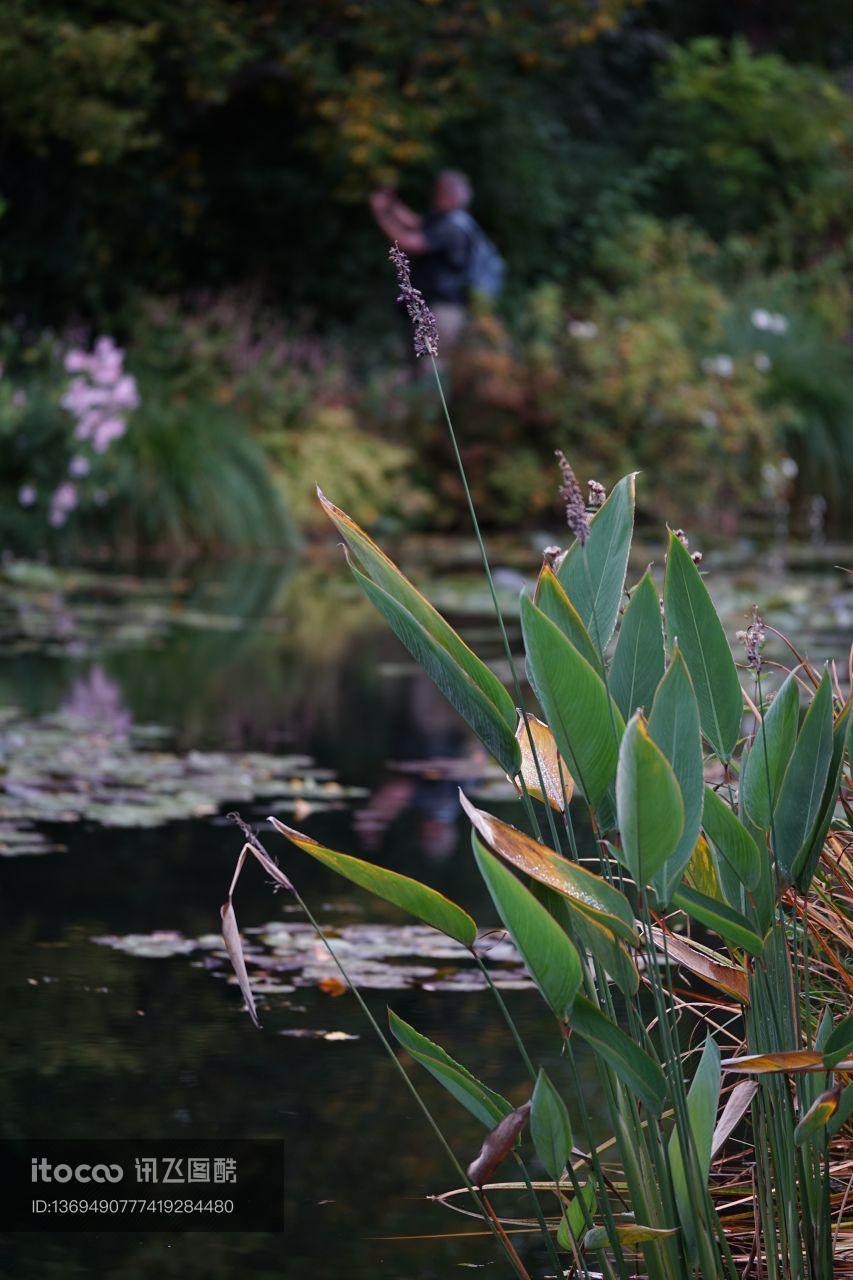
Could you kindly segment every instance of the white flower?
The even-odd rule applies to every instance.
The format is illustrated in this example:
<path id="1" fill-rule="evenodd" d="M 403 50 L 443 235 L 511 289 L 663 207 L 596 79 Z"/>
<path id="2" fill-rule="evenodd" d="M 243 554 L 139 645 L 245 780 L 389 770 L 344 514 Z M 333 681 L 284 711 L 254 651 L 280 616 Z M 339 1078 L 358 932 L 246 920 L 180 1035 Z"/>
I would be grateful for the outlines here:
<path id="1" fill-rule="evenodd" d="M 714 374 L 725 379 L 731 378 L 734 372 L 734 363 L 732 357 L 726 354 L 719 354 L 716 356 L 707 358 L 702 361 L 702 368 L 705 373 Z"/>
<path id="2" fill-rule="evenodd" d="M 718 425 L 719 419 L 717 413 L 709 409 L 701 411 L 700 418 L 701 425 L 707 429 L 713 429 Z"/>
<path id="3" fill-rule="evenodd" d="M 759 351 L 754 355 L 754 365 L 757 370 L 763 373 L 768 372 L 772 367 L 772 362 L 769 356 L 764 352 Z"/>
<path id="4" fill-rule="evenodd" d="M 751 314 L 751 323 L 756 329 L 763 330 L 771 329 L 772 318 L 770 313 L 763 309 L 754 309 Z"/>
<path id="5" fill-rule="evenodd" d="M 598 334 L 598 326 L 592 321 L 573 320 L 569 322 L 568 329 L 571 336 L 581 340 L 590 340 L 595 338 Z"/>
<path id="6" fill-rule="evenodd" d="M 783 457 L 780 462 L 779 467 L 782 476 L 788 479 L 792 479 L 797 476 L 799 470 L 798 465 L 794 459 L 790 457 Z"/>

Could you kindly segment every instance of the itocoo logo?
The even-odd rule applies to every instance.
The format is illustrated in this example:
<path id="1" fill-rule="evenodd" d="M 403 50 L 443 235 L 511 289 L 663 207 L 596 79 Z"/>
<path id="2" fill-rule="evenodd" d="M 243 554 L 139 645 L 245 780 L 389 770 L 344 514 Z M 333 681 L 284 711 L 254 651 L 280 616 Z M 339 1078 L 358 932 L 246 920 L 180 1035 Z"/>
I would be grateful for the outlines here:
<path id="1" fill-rule="evenodd" d="M 121 1181 L 124 1175 L 123 1168 L 117 1164 L 91 1164 L 83 1163 L 73 1166 L 63 1163 L 53 1164 L 45 1158 L 32 1158 L 31 1163 L 31 1182 L 50 1182 L 67 1183 L 71 1181 L 83 1183 L 115 1183 Z"/>

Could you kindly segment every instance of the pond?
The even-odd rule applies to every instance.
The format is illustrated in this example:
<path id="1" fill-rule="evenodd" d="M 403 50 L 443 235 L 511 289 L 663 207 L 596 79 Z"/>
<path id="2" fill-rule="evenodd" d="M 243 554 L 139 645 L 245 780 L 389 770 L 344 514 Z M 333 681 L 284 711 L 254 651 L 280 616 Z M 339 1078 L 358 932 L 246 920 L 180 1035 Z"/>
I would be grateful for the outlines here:
<path id="1" fill-rule="evenodd" d="M 163 578 L 63 572 L 13 563 L 4 568 L 0 598 L 0 749 L 6 770 L 0 820 L 2 1051 L 3 1137 L 278 1137 L 286 1144 L 286 1230 L 284 1235 L 17 1235 L 4 1238 L 0 1258 L 5 1276 L 239 1277 L 429 1279 L 476 1267 L 497 1278 L 507 1269 L 477 1225 L 428 1199 L 455 1182 L 440 1148 L 288 898 L 274 894 L 258 867 L 248 866 L 234 900 L 249 953 L 264 1029 L 254 1030 L 223 962 L 216 929 L 241 839 L 223 815 L 231 807 L 256 824 L 272 812 L 322 841 L 419 876 L 464 904 L 483 926 L 495 921 L 474 869 L 456 797 L 457 786 L 513 817 L 511 790 L 341 572 L 339 562 L 314 551 L 289 566 L 220 565 Z M 388 1004 L 517 1103 L 528 1095 L 524 1072 L 493 1004 L 451 949 L 444 950 L 271 834 L 266 840 L 355 971 L 379 1020 Z M 853 595 L 843 574 L 754 555 L 709 561 L 709 583 L 735 631 L 753 598 L 817 660 L 842 656 L 853 610 Z M 494 628 L 467 543 L 413 547 L 403 559 L 412 572 L 442 584 L 431 595 L 479 652 L 503 669 Z M 547 1017 L 511 957 L 494 957 L 512 1012 L 542 1063 L 560 1071 Z M 418 1080 L 464 1163 L 476 1154 L 483 1132 L 428 1077 Z M 535 547 L 498 547 L 500 588 L 511 616 Z M 548 1261 L 517 1236 L 534 1275 L 548 1275 Z M 596 1125 L 596 1093 L 591 1078 L 587 1102 Z"/>

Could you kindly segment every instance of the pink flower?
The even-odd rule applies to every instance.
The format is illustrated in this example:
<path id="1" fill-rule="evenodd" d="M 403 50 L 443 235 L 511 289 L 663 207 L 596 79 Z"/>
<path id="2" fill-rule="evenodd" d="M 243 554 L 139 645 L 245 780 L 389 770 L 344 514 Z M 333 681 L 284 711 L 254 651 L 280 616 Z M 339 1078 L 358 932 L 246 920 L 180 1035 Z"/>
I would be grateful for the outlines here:
<path id="1" fill-rule="evenodd" d="M 54 491 L 51 497 L 51 505 L 52 511 L 59 511 L 67 514 L 76 507 L 78 502 L 78 495 L 76 487 L 70 481 L 64 481 Z"/>
<path id="2" fill-rule="evenodd" d="M 88 475 L 91 469 L 90 460 L 83 455 L 77 454 L 70 459 L 68 470 L 70 475 L 75 478 L 82 478 Z"/>
<path id="3" fill-rule="evenodd" d="M 37 500 L 37 489 L 31 484 L 24 484 L 19 488 L 18 495 L 18 501 L 20 506 L 24 508 L 28 508 L 34 505 Z"/>

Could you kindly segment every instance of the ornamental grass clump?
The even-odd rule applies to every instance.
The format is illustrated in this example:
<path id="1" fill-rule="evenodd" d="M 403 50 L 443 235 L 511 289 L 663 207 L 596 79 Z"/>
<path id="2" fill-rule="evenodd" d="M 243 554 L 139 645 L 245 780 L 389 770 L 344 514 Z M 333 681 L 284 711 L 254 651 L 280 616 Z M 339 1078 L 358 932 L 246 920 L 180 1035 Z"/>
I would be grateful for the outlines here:
<path id="1" fill-rule="evenodd" d="M 574 540 L 564 553 L 552 547 L 520 604 L 526 689 L 498 616 L 512 671 L 512 694 L 361 528 L 321 493 L 320 501 L 340 538 L 356 582 L 516 787 L 524 830 L 459 798 L 470 825 L 472 854 L 501 921 L 538 989 L 561 1055 L 558 1071 L 536 1063 L 491 980 L 478 926 L 466 910 L 414 879 L 329 848 L 271 818 L 272 827 L 293 847 L 457 941 L 480 965 L 518 1052 L 518 1074 L 506 1087 L 527 1100 L 517 1107 L 478 1080 L 477 1044 L 443 1047 L 391 1012 L 386 1035 L 356 989 L 352 990 L 451 1160 L 461 1184 L 439 1199 L 480 1213 L 517 1277 L 533 1278 L 496 1206 L 509 1184 L 530 1198 L 529 1224 L 541 1229 L 548 1273 L 590 1278 L 815 1280 L 853 1273 L 853 1229 L 849 1121 L 853 1108 L 853 1018 L 850 1014 L 853 901 L 849 830 L 849 698 L 842 695 L 834 668 L 819 672 L 794 652 L 785 678 L 762 654 L 767 624 L 756 614 L 743 636 L 747 661 L 740 671 L 697 564 L 680 535 L 668 533 L 662 598 L 649 570 L 625 588 L 635 513 L 633 475 L 585 507 L 577 478 L 561 455 L 562 495 Z M 480 1153 L 456 1151 L 390 1046 L 393 1039 L 484 1126 Z M 230 896 L 249 853 L 305 905 L 256 835 L 249 828 L 223 915 L 226 939 L 250 1013 L 257 1022 Z M 597 1143 L 584 1097 L 578 1050 L 592 1054 L 612 1137 Z M 581 1121 L 574 1132 L 566 1102 L 570 1096 Z"/>

